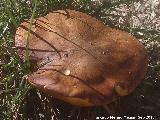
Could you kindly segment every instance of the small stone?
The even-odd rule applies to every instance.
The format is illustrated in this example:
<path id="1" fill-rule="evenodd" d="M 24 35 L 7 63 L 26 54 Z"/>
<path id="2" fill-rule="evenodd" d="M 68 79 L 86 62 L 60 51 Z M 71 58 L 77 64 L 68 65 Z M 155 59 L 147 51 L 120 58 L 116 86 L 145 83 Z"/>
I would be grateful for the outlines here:
<path id="1" fill-rule="evenodd" d="M 63 71 L 63 74 L 67 76 L 70 75 L 70 70 L 67 69 Z"/>

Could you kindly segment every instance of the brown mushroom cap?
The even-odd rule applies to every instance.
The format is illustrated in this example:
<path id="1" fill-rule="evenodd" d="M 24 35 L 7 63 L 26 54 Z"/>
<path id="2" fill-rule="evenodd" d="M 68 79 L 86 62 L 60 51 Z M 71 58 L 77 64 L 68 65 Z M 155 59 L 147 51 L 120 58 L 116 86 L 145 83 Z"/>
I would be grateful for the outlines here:
<path id="1" fill-rule="evenodd" d="M 147 57 L 146 52 L 143 45 L 134 37 L 129 35 L 128 33 L 105 26 L 104 24 L 95 18 L 88 15 L 84 13 L 72 10 L 59 10 L 48 14 L 46 16 L 34 19 L 29 40 L 29 51 L 31 59 L 36 60 L 39 67 L 39 69 L 28 77 L 29 82 L 34 86 L 39 89 L 46 93 L 56 97 L 74 105 L 87 106 L 102 105 L 110 102 L 114 100 L 119 96 L 127 95 L 133 91 L 142 80 L 146 71 L 147 63 Z M 27 35 L 29 27 L 29 22 L 23 22 L 17 30 L 15 40 L 15 44 L 18 49 L 18 52 L 21 58 L 24 59 Z"/>

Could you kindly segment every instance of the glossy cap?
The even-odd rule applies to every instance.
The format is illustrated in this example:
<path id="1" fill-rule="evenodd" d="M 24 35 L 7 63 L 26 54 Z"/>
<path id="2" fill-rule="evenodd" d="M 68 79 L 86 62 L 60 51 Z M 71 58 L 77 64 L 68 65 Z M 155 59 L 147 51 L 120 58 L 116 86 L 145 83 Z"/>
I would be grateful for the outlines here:
<path id="1" fill-rule="evenodd" d="M 104 24 L 95 18 L 88 15 L 84 13 L 72 10 L 57 10 L 59 11 L 54 11 L 43 17 L 38 18 L 33 20 L 31 32 L 29 40 L 29 48 L 28 48 L 31 60 L 34 60 L 39 67 L 39 69 L 33 73 L 28 77 L 28 81 L 34 86 L 38 89 L 42 90 L 43 92 L 58 98 L 72 104 L 82 106 L 94 106 L 106 104 L 111 102 L 120 96 L 124 96 L 130 94 L 140 83 L 142 81 L 146 71 L 147 65 L 147 56 L 144 47 L 136 38 L 132 36 L 128 33 L 105 26 Z M 23 22 L 17 30 L 15 40 L 15 45 L 18 49 L 18 53 L 23 60 L 25 60 L 25 56 L 27 36 L 29 27 L 29 22 Z"/>

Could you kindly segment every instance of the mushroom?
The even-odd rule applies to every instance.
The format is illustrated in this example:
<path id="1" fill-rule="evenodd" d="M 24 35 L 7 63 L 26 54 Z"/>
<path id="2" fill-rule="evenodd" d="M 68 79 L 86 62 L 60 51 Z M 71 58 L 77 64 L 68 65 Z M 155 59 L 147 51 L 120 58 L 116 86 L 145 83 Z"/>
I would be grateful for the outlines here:
<path id="1" fill-rule="evenodd" d="M 93 17 L 81 12 L 67 9 L 68 10 L 62 10 L 54 11 L 50 13 L 43 17 L 37 18 L 33 20 L 30 32 L 30 36 L 28 40 L 28 48 L 26 48 L 27 43 L 27 39 L 30 23 L 28 22 L 23 22 L 17 29 L 15 39 L 15 46 L 17 47 L 17 51 L 21 59 L 25 60 L 25 53 L 28 49 L 31 61 L 35 61 L 38 67 L 36 71 L 29 75 L 27 79 L 31 85 L 32 85 L 45 93 L 55 97 L 71 104 L 81 106 L 97 106 L 107 104 L 115 100 L 121 96 L 125 96 L 129 94 L 140 84 L 143 79 L 146 72 L 147 64 L 147 55 L 144 47 L 137 39 L 126 32 L 105 26 L 102 22 Z"/>

